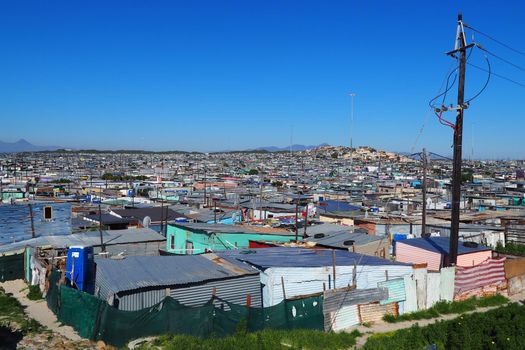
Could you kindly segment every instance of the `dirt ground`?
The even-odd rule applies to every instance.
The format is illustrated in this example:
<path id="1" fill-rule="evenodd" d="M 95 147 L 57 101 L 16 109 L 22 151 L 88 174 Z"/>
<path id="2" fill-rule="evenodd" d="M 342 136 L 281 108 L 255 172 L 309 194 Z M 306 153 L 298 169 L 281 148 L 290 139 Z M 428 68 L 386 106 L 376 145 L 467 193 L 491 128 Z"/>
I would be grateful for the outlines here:
<path id="1" fill-rule="evenodd" d="M 82 339 L 75 331 L 72 327 L 60 324 L 57 320 L 56 316 L 48 309 L 45 299 L 33 301 L 27 298 L 27 286 L 22 279 L 0 283 L 0 287 L 4 288 L 7 293 L 11 293 L 22 305 L 26 307 L 25 311 L 29 317 L 34 319 L 52 331 L 61 335 L 70 340 L 80 340 Z"/>

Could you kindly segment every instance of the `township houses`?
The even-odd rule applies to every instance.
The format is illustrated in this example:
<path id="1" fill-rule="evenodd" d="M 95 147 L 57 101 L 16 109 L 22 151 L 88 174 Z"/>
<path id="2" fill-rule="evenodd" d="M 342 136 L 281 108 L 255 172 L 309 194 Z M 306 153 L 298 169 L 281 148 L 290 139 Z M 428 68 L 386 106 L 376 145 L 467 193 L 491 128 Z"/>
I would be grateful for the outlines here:
<path id="1" fill-rule="evenodd" d="M 354 285 L 356 289 L 362 289 L 377 288 L 377 283 L 385 281 L 385 275 L 390 279 L 402 278 L 412 276 L 412 265 L 371 256 L 339 250 L 321 250 L 277 247 L 279 248 L 272 248 L 241 250 L 230 250 L 217 253 L 221 258 L 230 261 L 244 262 L 260 271 L 260 281 L 263 293 L 263 306 L 270 306 L 278 304 L 285 299 L 318 293 L 322 293 L 325 289 L 341 288 Z"/>
<path id="2" fill-rule="evenodd" d="M 426 238 L 419 238 L 404 240 L 396 242 L 396 261 L 415 264 L 419 264 L 426 263 L 429 270 L 439 271 L 442 267 L 447 265 L 447 261 L 449 254 L 450 239 L 447 237 L 430 237 Z M 467 267 L 477 265 L 493 257 L 491 248 L 470 242 L 464 242 L 460 241 L 458 247 L 457 266 Z"/>
<path id="3" fill-rule="evenodd" d="M 167 229 L 166 252 L 176 254 L 200 254 L 208 252 L 213 252 L 232 249 L 247 248 L 250 241 L 281 242 L 288 242 L 296 239 L 294 232 L 286 231 L 288 230 L 265 227 L 217 224 L 195 223 L 184 223 L 170 222 Z"/>

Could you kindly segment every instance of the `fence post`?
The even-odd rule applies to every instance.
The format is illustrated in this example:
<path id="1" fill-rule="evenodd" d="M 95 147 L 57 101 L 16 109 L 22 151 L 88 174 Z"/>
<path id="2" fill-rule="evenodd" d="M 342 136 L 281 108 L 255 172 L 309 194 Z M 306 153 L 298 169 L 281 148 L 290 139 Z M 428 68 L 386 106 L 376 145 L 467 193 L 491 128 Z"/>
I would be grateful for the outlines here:
<path id="1" fill-rule="evenodd" d="M 282 275 L 281 278 L 282 289 L 283 295 L 283 299 L 285 302 L 287 298 L 286 297 L 286 292 L 285 290 L 284 279 Z"/>

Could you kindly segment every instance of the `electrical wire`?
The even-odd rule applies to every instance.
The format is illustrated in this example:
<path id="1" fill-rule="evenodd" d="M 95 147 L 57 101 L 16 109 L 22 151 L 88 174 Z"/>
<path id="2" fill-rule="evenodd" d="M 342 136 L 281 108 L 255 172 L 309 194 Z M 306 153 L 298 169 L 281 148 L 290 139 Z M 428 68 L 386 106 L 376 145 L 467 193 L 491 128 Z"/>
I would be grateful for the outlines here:
<path id="1" fill-rule="evenodd" d="M 495 54 L 483 47 L 478 45 L 477 47 L 483 51 L 496 58 L 518 69 L 525 72 L 525 68 L 518 65 L 510 61 Z"/>
<path id="2" fill-rule="evenodd" d="M 463 22 L 464 27 L 466 27 L 479 34 L 484 36 L 493 41 L 504 47 L 521 55 L 525 56 L 525 52 L 521 51 L 510 46 L 502 42 L 487 34 L 464 23 Z"/>
<path id="3" fill-rule="evenodd" d="M 466 104 L 470 104 L 469 103 L 480 95 L 481 95 L 488 85 L 492 74 L 491 70 L 491 66 L 487 56 L 485 54 L 486 63 L 487 61 L 488 70 L 488 74 L 487 79 L 484 85 L 480 91 L 472 97 L 465 102 Z"/>
<path id="4" fill-rule="evenodd" d="M 491 71 L 491 75 L 495 76 L 499 78 L 515 84 L 524 88 L 525 88 L 525 84 L 518 82 L 512 79 L 506 77 L 502 75 L 492 72 Z M 467 63 L 468 65 L 473 67 L 477 69 L 488 73 L 489 72 L 487 69 L 483 68 L 471 63 Z"/>
<path id="5" fill-rule="evenodd" d="M 457 78 L 457 74 L 456 73 L 453 81 L 451 85 L 449 87 L 449 82 L 450 78 L 454 72 L 455 73 L 459 68 L 460 67 L 456 67 L 455 69 L 450 72 L 446 79 L 445 91 L 439 94 L 429 101 L 429 106 L 433 109 L 435 109 L 433 102 L 442 96 L 446 97 L 446 95 L 454 85 L 455 82 Z"/>

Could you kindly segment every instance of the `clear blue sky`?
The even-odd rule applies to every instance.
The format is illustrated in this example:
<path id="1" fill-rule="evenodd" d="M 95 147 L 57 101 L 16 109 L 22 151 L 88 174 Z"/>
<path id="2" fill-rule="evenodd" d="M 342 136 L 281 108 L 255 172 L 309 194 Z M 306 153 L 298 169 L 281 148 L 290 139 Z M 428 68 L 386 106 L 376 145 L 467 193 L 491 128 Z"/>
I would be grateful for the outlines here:
<path id="1" fill-rule="evenodd" d="M 457 13 L 462 10 L 465 22 L 524 51 L 525 4 L 522 0 L 506 1 L 271 1 L 265 0 L 211 1 L 4 1 L 0 6 L 0 140 L 9 141 L 25 138 L 34 144 L 103 149 L 125 148 L 159 150 L 216 150 L 239 149 L 270 145 L 287 146 L 293 124 L 293 143 L 349 145 L 350 91 L 356 92 L 354 144 L 400 151 L 411 151 L 421 128 L 425 124 L 416 150 L 424 146 L 438 153 L 451 154 L 452 130 L 440 125 L 429 113 L 427 102 L 439 89 L 451 61 L 444 53 L 453 48 Z M 523 112 L 525 89 L 494 77 L 485 93 L 475 100 L 465 116 L 465 157 L 471 155 L 473 142 L 475 157 L 525 157 Z M 525 66 L 525 58 L 494 44 L 483 37 L 475 36 L 476 40 L 502 56 Z M 492 58 L 493 71 L 525 83 L 525 73 Z M 486 73 L 467 68 L 467 97 L 474 94 L 483 84 Z M 484 66 L 482 53 L 474 51 L 471 61 Z"/>

